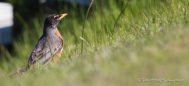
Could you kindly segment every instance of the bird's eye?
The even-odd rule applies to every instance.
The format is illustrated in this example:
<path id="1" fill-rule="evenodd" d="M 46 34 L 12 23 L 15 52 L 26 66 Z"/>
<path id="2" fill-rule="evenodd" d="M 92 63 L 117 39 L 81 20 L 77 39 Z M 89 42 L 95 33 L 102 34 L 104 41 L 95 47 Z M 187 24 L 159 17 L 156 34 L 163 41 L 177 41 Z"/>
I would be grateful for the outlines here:
<path id="1" fill-rule="evenodd" d="M 52 17 L 55 19 L 56 19 L 60 18 L 57 16 Z"/>

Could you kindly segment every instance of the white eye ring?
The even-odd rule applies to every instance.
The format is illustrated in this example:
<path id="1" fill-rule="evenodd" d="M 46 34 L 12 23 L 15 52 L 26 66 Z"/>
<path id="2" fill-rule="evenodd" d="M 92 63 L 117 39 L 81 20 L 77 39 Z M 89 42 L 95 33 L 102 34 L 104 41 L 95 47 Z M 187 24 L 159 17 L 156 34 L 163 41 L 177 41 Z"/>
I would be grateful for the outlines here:
<path id="1" fill-rule="evenodd" d="M 54 19 L 57 19 L 58 17 L 59 16 L 54 16 Z"/>

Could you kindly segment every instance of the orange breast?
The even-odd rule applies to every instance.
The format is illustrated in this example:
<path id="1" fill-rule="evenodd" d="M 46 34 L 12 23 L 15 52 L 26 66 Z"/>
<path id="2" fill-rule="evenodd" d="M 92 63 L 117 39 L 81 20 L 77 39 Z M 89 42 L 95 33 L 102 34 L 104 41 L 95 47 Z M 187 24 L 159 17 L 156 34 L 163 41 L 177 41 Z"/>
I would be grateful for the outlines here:
<path id="1" fill-rule="evenodd" d="M 58 56 L 54 57 L 53 60 L 56 64 L 57 61 L 59 56 L 60 58 L 62 53 L 63 48 L 62 48 L 60 52 L 59 51 Z M 62 43 L 63 41 L 63 39 L 60 33 L 56 27 L 56 35 L 57 35 L 62 39 Z M 63 43 L 62 44 L 63 47 Z"/>
<path id="2" fill-rule="evenodd" d="M 56 34 L 62 39 L 63 39 L 60 33 L 56 27 Z"/>

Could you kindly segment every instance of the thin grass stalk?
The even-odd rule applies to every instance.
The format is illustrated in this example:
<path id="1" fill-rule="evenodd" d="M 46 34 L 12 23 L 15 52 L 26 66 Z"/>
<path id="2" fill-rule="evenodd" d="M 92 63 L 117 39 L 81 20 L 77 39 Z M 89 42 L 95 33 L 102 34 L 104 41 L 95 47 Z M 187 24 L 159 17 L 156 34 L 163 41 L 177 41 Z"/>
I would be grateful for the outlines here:
<path id="1" fill-rule="evenodd" d="M 114 24 L 114 26 L 112 32 L 112 38 L 114 33 L 115 27 L 119 19 L 127 7 L 129 2 L 131 1 L 129 0 L 128 0 L 124 8 L 119 15 L 116 20 Z"/>
<path id="2" fill-rule="evenodd" d="M 91 2 L 87 11 L 84 22 L 82 32 L 82 38 L 84 38 L 85 23 L 86 21 L 90 10 L 93 4 L 94 0 L 91 0 Z M 83 41 L 82 39 L 81 48 L 81 55 L 83 52 Z"/>

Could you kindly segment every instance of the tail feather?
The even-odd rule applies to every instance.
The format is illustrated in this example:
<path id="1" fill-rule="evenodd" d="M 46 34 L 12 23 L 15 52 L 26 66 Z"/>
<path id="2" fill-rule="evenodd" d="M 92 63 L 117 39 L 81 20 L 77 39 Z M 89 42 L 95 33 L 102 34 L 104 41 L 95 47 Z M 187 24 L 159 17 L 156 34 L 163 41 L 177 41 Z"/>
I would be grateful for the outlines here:
<path id="1" fill-rule="evenodd" d="M 18 70 L 15 72 L 9 75 L 11 77 L 21 75 L 29 69 L 29 68 L 30 67 L 26 66 L 24 67 L 19 70 Z"/>

